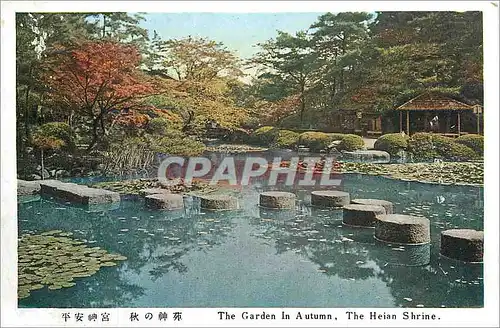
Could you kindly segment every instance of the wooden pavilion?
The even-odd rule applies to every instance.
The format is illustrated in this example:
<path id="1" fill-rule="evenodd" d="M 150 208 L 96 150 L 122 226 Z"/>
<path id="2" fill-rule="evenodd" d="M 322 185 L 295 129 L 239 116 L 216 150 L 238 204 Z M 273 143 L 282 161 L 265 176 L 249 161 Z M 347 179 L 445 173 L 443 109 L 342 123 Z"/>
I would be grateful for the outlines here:
<path id="1" fill-rule="evenodd" d="M 472 106 L 443 95 L 431 93 L 424 93 L 408 101 L 395 109 L 399 112 L 399 132 L 405 131 L 407 135 L 416 132 L 434 132 L 450 136 L 459 136 L 463 134 L 472 133 L 480 134 L 480 127 L 482 108 L 479 104 Z M 464 130 L 464 119 L 466 124 Z"/>

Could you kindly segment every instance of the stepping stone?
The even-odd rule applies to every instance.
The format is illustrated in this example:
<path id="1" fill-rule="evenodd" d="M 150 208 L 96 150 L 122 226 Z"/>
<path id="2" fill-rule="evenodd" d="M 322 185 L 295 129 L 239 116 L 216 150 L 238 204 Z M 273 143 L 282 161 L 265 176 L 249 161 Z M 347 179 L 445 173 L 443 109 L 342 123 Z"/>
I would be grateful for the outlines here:
<path id="1" fill-rule="evenodd" d="M 147 188 L 139 191 L 139 195 L 140 194 L 144 196 L 152 195 L 156 194 L 171 193 L 170 190 L 166 189 L 158 188 Z"/>
<path id="2" fill-rule="evenodd" d="M 260 206 L 268 208 L 281 209 L 295 209 L 296 201 L 296 195 L 289 192 L 270 191 L 261 193 L 260 192 L 259 201 Z"/>
<path id="3" fill-rule="evenodd" d="M 17 195 L 20 196 L 39 194 L 41 189 L 40 185 L 40 181 L 33 181 L 19 180 L 18 178 L 17 183 Z"/>
<path id="4" fill-rule="evenodd" d="M 145 206 L 152 209 L 169 210 L 176 210 L 184 208 L 183 196 L 178 194 L 163 193 L 161 194 L 157 194 L 149 195 L 145 197 Z"/>
<path id="5" fill-rule="evenodd" d="M 56 196 L 57 187 L 64 183 L 60 182 L 62 181 L 54 180 L 41 180 L 40 182 L 39 180 L 40 188 L 40 194 L 43 195 L 52 196 Z"/>
<path id="6" fill-rule="evenodd" d="M 213 210 L 233 210 L 238 209 L 238 199 L 234 197 L 227 195 L 213 195 L 211 196 L 199 196 L 200 200 L 200 207 L 204 209 Z"/>
<path id="7" fill-rule="evenodd" d="M 385 214 L 393 214 L 393 203 L 385 200 L 373 199 L 355 199 L 350 202 L 353 204 L 372 205 L 377 205 L 382 206 L 385 208 L 386 212 Z"/>
<path id="8" fill-rule="evenodd" d="M 350 226 L 361 227 L 374 227 L 377 215 L 383 215 L 387 213 L 384 207 L 377 205 L 348 204 L 343 207 L 343 224 Z"/>
<path id="9" fill-rule="evenodd" d="M 119 193 L 97 188 L 90 188 L 86 186 L 73 183 L 65 183 L 55 180 L 45 180 L 40 182 L 41 189 L 40 192 L 42 196 L 52 196 L 59 199 L 77 204 L 89 205 L 109 203 L 120 202 L 120 197 Z"/>
<path id="10" fill-rule="evenodd" d="M 332 207 L 341 207 L 350 203 L 350 197 L 349 193 L 340 191 L 312 191 L 311 194 L 311 204 L 315 206 Z"/>
<path id="11" fill-rule="evenodd" d="M 452 229 L 441 232 L 441 240 L 440 253 L 444 256 L 466 262 L 483 262 L 484 232 L 470 229 Z"/>
<path id="12" fill-rule="evenodd" d="M 385 242 L 403 244 L 424 244 L 430 242 L 430 223 L 427 218 L 408 215 L 396 214 L 387 214 L 385 215 L 378 215 L 375 224 L 375 238 L 381 241 Z"/>

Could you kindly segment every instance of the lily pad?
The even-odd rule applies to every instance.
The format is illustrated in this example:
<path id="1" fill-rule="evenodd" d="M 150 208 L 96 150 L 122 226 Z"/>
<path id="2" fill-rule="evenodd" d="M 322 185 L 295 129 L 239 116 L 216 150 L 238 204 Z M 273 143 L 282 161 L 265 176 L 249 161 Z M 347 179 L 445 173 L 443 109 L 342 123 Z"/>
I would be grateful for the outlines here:
<path id="1" fill-rule="evenodd" d="M 18 298 L 25 298 L 29 296 L 31 290 L 40 289 L 47 285 L 50 291 L 75 286 L 76 282 L 72 282 L 76 278 L 88 277 L 96 273 L 103 266 L 113 266 L 118 263 L 112 261 L 126 260 L 126 257 L 116 254 L 110 254 L 105 250 L 98 247 L 87 247 L 83 241 L 70 238 L 72 234 L 63 232 L 60 230 L 52 230 L 39 235 L 24 234 L 19 238 L 18 249 L 18 267 L 19 277 L 18 281 L 19 287 L 18 294 Z"/>
<path id="2" fill-rule="evenodd" d="M 60 285 L 51 285 L 47 288 L 50 290 L 57 290 L 62 288 L 64 286 Z"/>

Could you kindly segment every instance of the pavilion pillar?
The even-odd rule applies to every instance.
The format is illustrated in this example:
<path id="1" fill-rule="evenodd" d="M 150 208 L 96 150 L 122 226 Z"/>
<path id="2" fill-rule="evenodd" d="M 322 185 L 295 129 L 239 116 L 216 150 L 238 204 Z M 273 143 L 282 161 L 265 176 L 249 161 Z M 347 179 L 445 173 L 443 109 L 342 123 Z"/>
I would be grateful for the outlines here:
<path id="1" fill-rule="evenodd" d="M 408 111 L 410 110 L 406 111 L 406 122 L 407 134 L 409 137 L 410 133 L 410 120 L 409 115 L 410 111 Z"/>
<path id="2" fill-rule="evenodd" d="M 444 132 L 449 133 L 451 132 L 451 114 L 448 110 L 446 113 L 446 131 Z"/>
<path id="3" fill-rule="evenodd" d="M 477 126 L 477 133 L 479 136 L 480 132 L 480 116 L 479 114 L 480 113 L 476 114 Z"/>
<path id="4" fill-rule="evenodd" d="M 400 132 L 399 130 L 400 133 L 403 132 L 403 123 L 402 112 L 403 111 L 399 110 L 399 128 Z"/>
<path id="5" fill-rule="evenodd" d="M 461 120 L 460 111 L 458 111 L 457 118 L 457 122 L 458 136 L 460 136 L 461 130 Z"/>

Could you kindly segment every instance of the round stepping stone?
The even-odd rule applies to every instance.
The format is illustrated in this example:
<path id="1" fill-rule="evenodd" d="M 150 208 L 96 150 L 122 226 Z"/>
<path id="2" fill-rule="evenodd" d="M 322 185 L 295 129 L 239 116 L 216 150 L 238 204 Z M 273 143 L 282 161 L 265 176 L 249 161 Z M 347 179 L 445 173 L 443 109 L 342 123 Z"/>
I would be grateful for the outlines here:
<path id="1" fill-rule="evenodd" d="M 483 262 L 483 251 L 484 235 L 483 231 L 478 231 L 470 229 L 452 229 L 441 232 L 441 240 L 440 253 L 445 256 L 454 259 L 460 260 L 466 262 Z"/>
<path id="2" fill-rule="evenodd" d="M 259 201 L 260 206 L 268 208 L 283 209 L 294 209 L 296 201 L 296 195 L 292 193 L 286 192 L 270 191 L 272 192 L 264 192 L 260 194 L 260 203 Z"/>
<path id="3" fill-rule="evenodd" d="M 350 226 L 361 227 L 374 227 L 375 222 L 377 215 L 382 215 L 387 213 L 384 207 L 376 205 L 349 204 L 343 207 L 343 224 Z"/>
<path id="4" fill-rule="evenodd" d="M 350 202 L 354 204 L 371 205 L 377 205 L 382 206 L 385 208 L 386 212 L 385 214 L 392 214 L 394 213 L 393 208 L 393 203 L 385 200 L 373 199 L 355 199 Z"/>
<path id="5" fill-rule="evenodd" d="M 201 208 L 211 210 L 231 210 L 238 209 L 238 202 L 237 198 L 227 195 L 215 195 L 211 196 L 200 196 L 200 204 Z"/>
<path id="6" fill-rule="evenodd" d="M 403 244 L 424 244 L 430 242 L 430 223 L 427 218 L 400 214 L 388 214 L 384 215 L 378 215 L 375 224 L 375 238 L 381 241 L 385 242 Z"/>
<path id="7" fill-rule="evenodd" d="M 155 209 L 170 210 L 175 210 L 180 209 L 184 207 L 183 199 L 182 195 L 176 194 L 169 194 L 163 193 L 161 194 L 157 194 L 149 195 L 145 197 L 145 206 L 149 208 Z"/>
<path id="8" fill-rule="evenodd" d="M 146 188 L 148 189 L 144 189 L 140 190 L 139 194 L 146 196 L 150 195 L 159 194 L 171 193 L 168 189 L 156 188 Z"/>
<path id="9" fill-rule="evenodd" d="M 340 191 L 312 191 L 311 194 L 311 204 L 315 206 L 332 207 L 341 207 L 350 203 L 350 197 L 349 193 Z"/>

